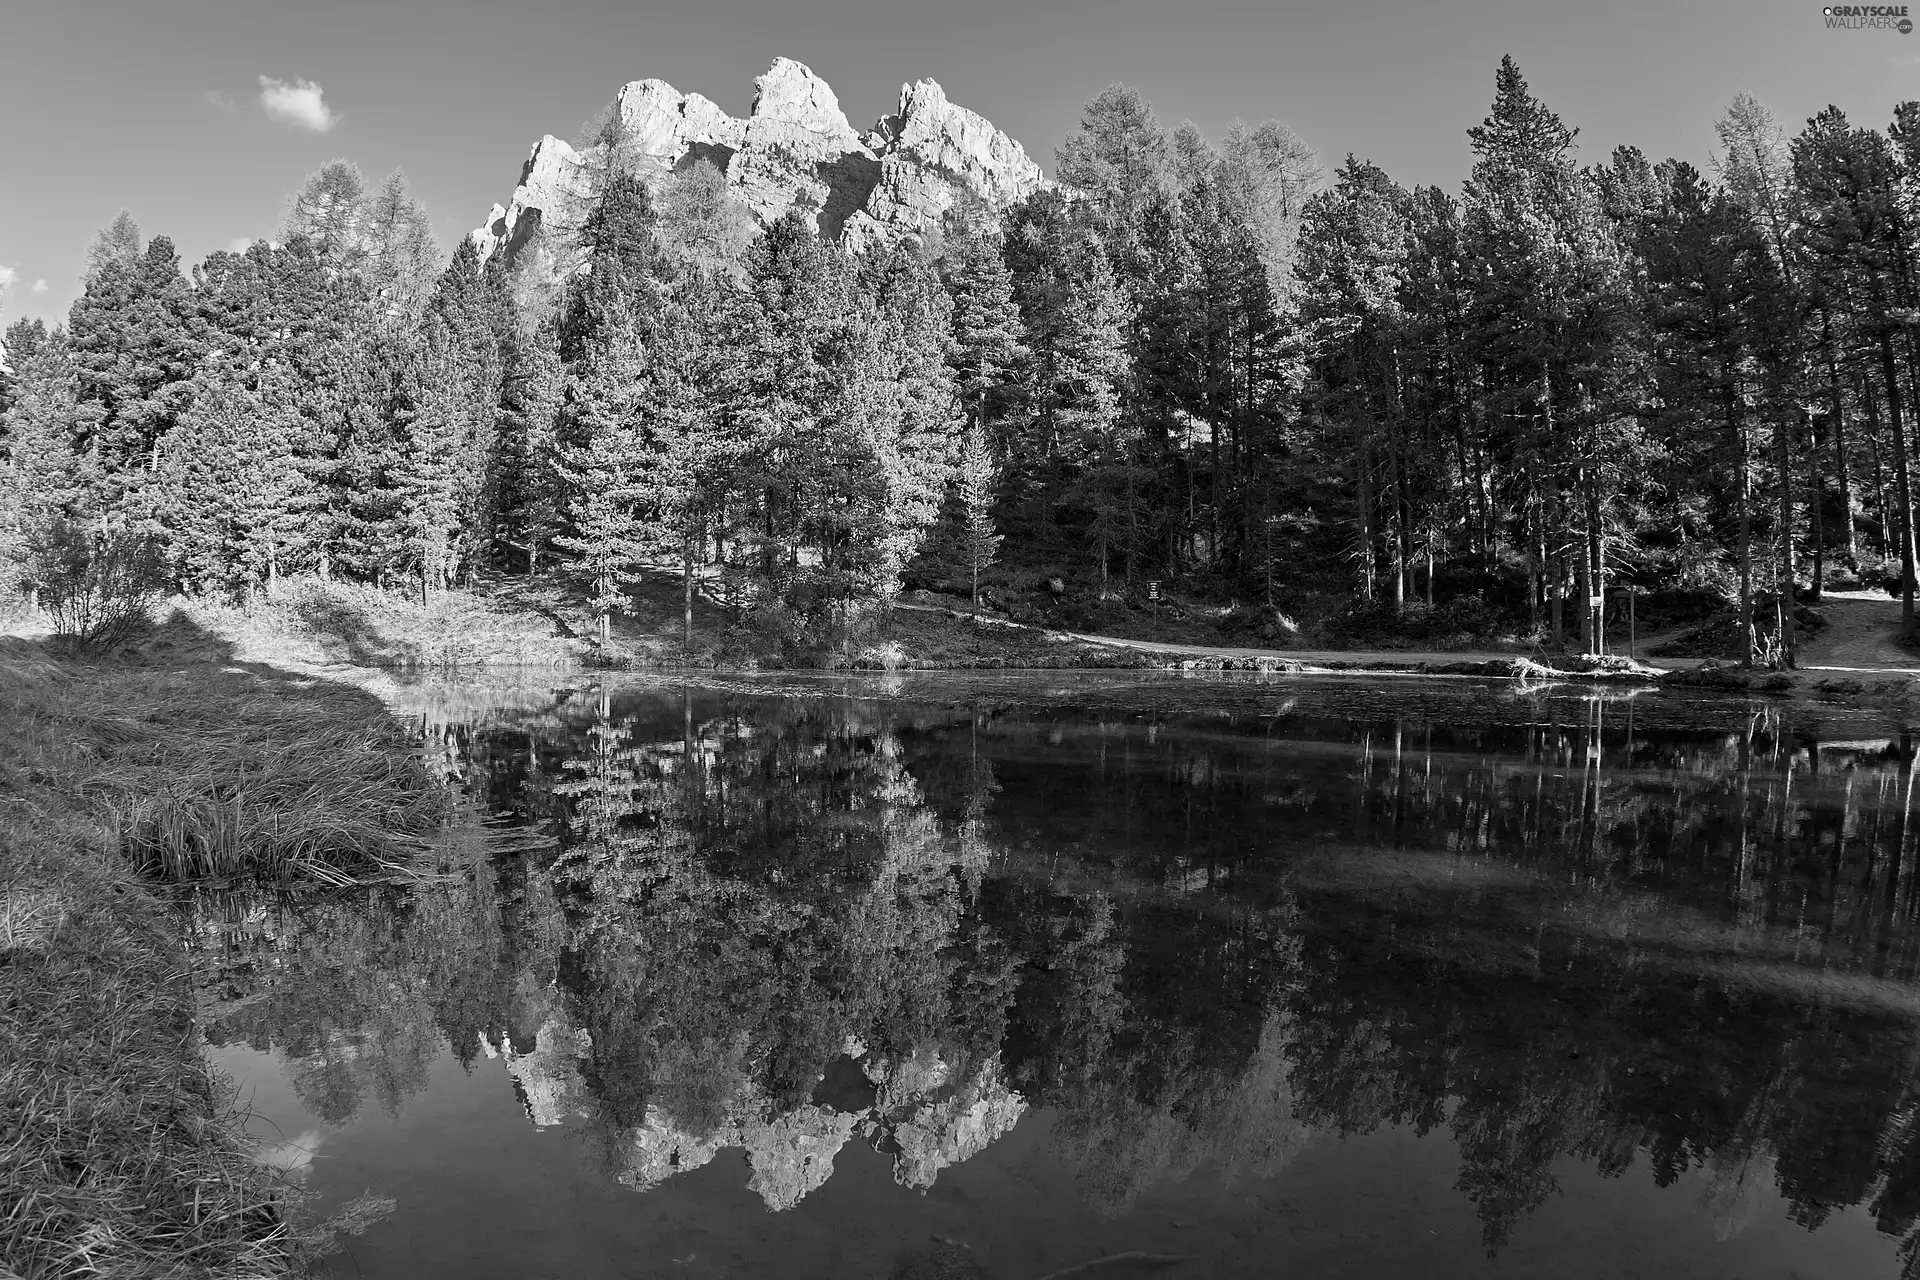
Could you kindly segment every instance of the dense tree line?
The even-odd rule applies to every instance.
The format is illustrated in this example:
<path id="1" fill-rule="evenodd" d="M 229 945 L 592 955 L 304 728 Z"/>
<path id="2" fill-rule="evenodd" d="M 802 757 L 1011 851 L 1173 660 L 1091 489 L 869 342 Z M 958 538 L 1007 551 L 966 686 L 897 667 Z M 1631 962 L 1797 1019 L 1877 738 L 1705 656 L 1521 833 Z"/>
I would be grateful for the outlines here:
<path id="1" fill-rule="evenodd" d="M 1005 211 L 957 207 L 941 233 L 856 257 L 788 217 L 754 237 L 712 166 L 643 177 L 614 160 L 581 175 L 583 196 L 505 261 L 465 243 L 444 267 L 399 174 L 376 190 L 336 161 L 293 198 L 280 239 L 182 271 L 172 244 L 121 218 L 92 245 L 85 290 L 62 329 L 13 325 L 4 379 L 7 550 L 30 571 L 47 546 L 128 535 L 156 540 L 178 587 L 244 592 L 313 571 L 432 592 L 481 573 L 560 569 L 578 578 L 604 628 L 642 566 L 677 566 L 689 601 L 699 585 L 793 642 L 853 634 L 909 581 L 973 591 L 998 555 L 1120 598 L 1159 576 L 1271 610 L 1339 599 L 1386 627 L 1436 615 L 1599 648 L 1615 589 L 1682 591 L 1738 602 L 1750 656 L 1790 662 L 1796 600 L 1844 574 L 1900 583 L 1910 632 L 1915 571 L 1909 436 L 1920 361 L 1920 104 L 1902 104 L 1883 133 L 1826 109 L 1793 138 L 1744 95 L 1721 121 L 1712 174 L 1625 148 L 1582 168 L 1574 135 L 1504 60 L 1461 193 L 1405 187 L 1357 156 L 1324 178 L 1311 151 L 1281 125 L 1236 126 L 1216 144 L 1189 123 L 1168 133 L 1136 92 L 1117 85 L 1098 96 L 1057 156 L 1058 184 Z"/>

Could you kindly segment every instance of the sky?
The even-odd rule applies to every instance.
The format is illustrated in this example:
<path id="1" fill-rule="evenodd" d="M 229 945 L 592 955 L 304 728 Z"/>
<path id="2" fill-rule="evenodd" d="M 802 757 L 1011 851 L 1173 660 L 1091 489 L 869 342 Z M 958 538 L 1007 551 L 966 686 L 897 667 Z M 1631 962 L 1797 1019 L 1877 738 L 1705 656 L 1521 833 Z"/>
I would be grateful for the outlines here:
<path id="1" fill-rule="evenodd" d="M 894 109 L 901 84 L 928 76 L 1014 137 L 1047 169 L 1088 99 L 1115 81 L 1141 89 L 1169 129 L 1188 118 L 1216 138 L 1234 119 L 1286 121 L 1333 167 L 1349 152 L 1374 160 L 1402 183 L 1458 187 L 1471 163 L 1465 131 L 1486 115 L 1500 55 L 1514 54 L 1535 93 L 1579 131 L 1582 160 L 1598 163 L 1621 142 L 1706 167 L 1715 142 L 1712 124 L 1741 89 L 1766 102 L 1791 129 L 1831 102 L 1857 122 L 1884 128 L 1897 101 L 1920 97 L 1920 31 L 1828 29 L 1821 4 L 1795 0 L 1314 0 L 891 0 L 0 0 L 0 323 L 25 315 L 60 320 L 78 290 L 86 242 L 124 206 L 148 235 L 171 235 L 187 263 L 275 230 L 288 195 L 321 163 L 344 156 L 374 180 L 403 167 L 447 249 L 509 195 L 531 143 L 547 132 L 568 138 L 629 79 L 659 78 L 745 116 L 757 77 L 778 55 L 799 59 L 830 83 L 856 130 Z"/>

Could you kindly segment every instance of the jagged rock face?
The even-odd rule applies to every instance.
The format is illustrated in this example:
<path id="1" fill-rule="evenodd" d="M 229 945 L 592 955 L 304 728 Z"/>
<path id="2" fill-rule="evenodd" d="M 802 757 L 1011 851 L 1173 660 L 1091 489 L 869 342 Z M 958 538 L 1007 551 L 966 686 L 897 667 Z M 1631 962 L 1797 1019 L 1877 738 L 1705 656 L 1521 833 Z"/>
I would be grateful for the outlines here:
<path id="1" fill-rule="evenodd" d="M 666 171 L 705 159 L 718 166 L 747 209 L 764 226 L 797 207 L 821 233 L 860 248 L 930 230 L 957 200 L 970 196 L 995 210 L 1035 192 L 1046 180 L 1022 147 L 978 114 L 950 103 L 932 79 L 903 86 L 898 110 L 861 136 L 851 128 L 830 86 L 799 62 L 781 58 L 756 83 L 757 93 L 747 120 L 732 119 L 705 97 L 680 93 L 661 80 L 634 81 L 622 88 L 614 105 L 622 160 Z M 543 222 L 575 215 L 592 174 L 605 160 L 603 146 L 580 152 L 550 134 L 535 145 L 509 204 L 494 206 L 486 225 L 472 233 L 483 255 L 514 254 Z"/>

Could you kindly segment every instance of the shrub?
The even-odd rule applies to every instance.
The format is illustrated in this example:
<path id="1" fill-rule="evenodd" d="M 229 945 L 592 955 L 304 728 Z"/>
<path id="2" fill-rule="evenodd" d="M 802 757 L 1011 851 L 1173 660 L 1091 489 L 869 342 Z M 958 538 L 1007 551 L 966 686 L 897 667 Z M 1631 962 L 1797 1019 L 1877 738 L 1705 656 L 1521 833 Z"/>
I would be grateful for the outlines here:
<path id="1" fill-rule="evenodd" d="M 145 632 L 151 625 L 150 608 L 159 598 L 164 586 L 163 562 L 151 538 L 125 528 L 90 532 L 71 520 L 58 520 L 29 547 L 22 585 L 36 595 L 56 635 L 83 649 L 110 649 L 129 642 Z"/>

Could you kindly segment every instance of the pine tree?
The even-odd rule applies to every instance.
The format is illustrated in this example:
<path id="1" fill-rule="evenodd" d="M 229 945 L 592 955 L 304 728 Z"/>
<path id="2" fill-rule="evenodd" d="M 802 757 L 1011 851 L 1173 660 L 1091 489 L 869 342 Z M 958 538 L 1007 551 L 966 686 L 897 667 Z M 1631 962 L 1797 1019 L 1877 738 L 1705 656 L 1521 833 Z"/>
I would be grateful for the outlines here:
<path id="1" fill-rule="evenodd" d="M 1916 558 L 1911 471 L 1905 423 L 1908 409 L 1898 357 L 1906 319 L 1916 305 L 1915 212 L 1900 198 L 1897 151 L 1886 137 L 1873 130 L 1852 127 L 1839 109 L 1831 107 L 1813 118 L 1792 143 L 1793 168 L 1804 212 L 1799 238 L 1808 262 L 1814 289 L 1838 315 L 1880 382 L 1893 446 L 1895 511 L 1889 513 L 1902 565 L 1903 636 L 1915 635 Z"/>
<path id="2" fill-rule="evenodd" d="M 1380 168 L 1350 156 L 1336 175 L 1333 188 L 1307 203 L 1296 264 L 1301 289 L 1300 314 L 1312 352 L 1322 411 L 1344 428 L 1345 443 L 1334 452 L 1348 461 L 1354 478 L 1355 532 L 1353 551 L 1359 572 L 1358 595 L 1365 601 L 1374 597 L 1377 555 L 1378 510 L 1374 491 L 1378 456 L 1388 432 L 1384 421 L 1397 409 L 1392 375 L 1403 321 L 1401 297 L 1407 250 L 1404 194 Z"/>
<path id="3" fill-rule="evenodd" d="M 78 376 L 63 333 L 56 329 L 16 359 L 13 401 L 0 424 L 0 438 L 6 442 L 6 458 L 0 466 L 0 569 L 9 575 L 8 587 L 47 544 L 58 525 L 91 525 L 100 515 L 100 481 L 96 461 L 80 447 L 88 431 L 87 413 L 79 398 Z"/>
<path id="4" fill-rule="evenodd" d="M 19 368 L 46 342 L 48 335 L 44 322 L 38 319 L 21 318 L 6 328 L 4 336 L 0 336 L 0 420 L 4 420 L 4 416 L 13 403 L 19 378 Z M 4 456 L 7 441 L 4 432 L 0 430 L 0 456 Z"/>
<path id="5" fill-rule="evenodd" d="M 1013 279 L 1002 255 L 998 236 L 974 224 L 962 224 L 951 231 L 945 242 L 944 281 L 951 300 L 953 345 L 951 360 L 956 387 L 975 430 L 988 431 L 1015 380 L 1020 361 L 1026 354 L 1020 340 L 1020 311 L 1014 299 Z"/>
<path id="6" fill-rule="evenodd" d="M 873 456 L 883 488 L 872 511 L 854 528 L 851 540 L 869 559 L 868 576 L 855 587 L 848 609 L 861 615 L 897 592 L 901 574 L 935 523 L 960 442 L 959 430 L 965 419 L 957 398 L 950 363 L 953 356 L 952 303 L 928 260 L 904 245 L 889 252 L 874 251 L 862 265 L 859 284 L 863 299 L 874 306 L 870 330 L 881 342 L 897 399 L 889 397 L 856 450 Z"/>
<path id="7" fill-rule="evenodd" d="M 563 425 L 554 469 L 565 492 L 566 530 L 553 541 L 572 556 L 571 570 L 585 585 L 603 644 L 610 639 L 611 616 L 631 607 L 624 586 L 634 580 L 649 550 L 638 506 L 647 498 L 642 473 L 645 462 L 639 417 L 644 395 L 644 351 L 640 324 L 630 310 L 616 303 L 609 305 L 587 346 L 568 371 Z"/>
<path id="8" fill-rule="evenodd" d="M 1616 233 L 1600 207 L 1600 192 L 1573 167 L 1574 132 L 1534 96 L 1510 56 L 1498 68 L 1494 107 L 1482 125 L 1469 131 L 1476 159 L 1466 193 L 1467 252 L 1485 265 L 1477 275 L 1469 318 L 1469 340 L 1487 376 L 1489 409 L 1512 424 L 1503 445 L 1525 487 L 1518 499 L 1527 512 L 1526 541 L 1534 567 L 1536 609 L 1543 593 L 1550 603 L 1552 635 L 1561 639 L 1566 597 L 1575 589 L 1582 647 L 1599 645 L 1606 574 L 1606 519 L 1625 478 L 1617 466 L 1628 454 L 1608 443 L 1625 421 L 1637 370 L 1631 334 L 1634 313 L 1629 272 Z"/>
<path id="9" fill-rule="evenodd" d="M 172 242 L 164 236 L 154 238 L 136 261 L 112 261 L 91 278 L 70 312 L 68 330 L 71 349 L 80 376 L 82 400 L 96 410 L 98 426 L 87 447 L 95 450 L 119 497 L 137 489 L 153 461 L 155 445 L 191 402 L 190 382 L 206 350 L 194 296 L 181 272 Z"/>
<path id="10" fill-rule="evenodd" d="M 960 544 L 970 576 L 972 602 L 977 606 L 980 602 L 979 572 L 993 562 L 1002 539 L 994 524 L 993 509 L 997 479 L 997 468 L 985 433 L 977 424 L 968 427 L 954 474 L 954 488 L 961 515 Z"/>
<path id="11" fill-rule="evenodd" d="M 501 460 L 499 536 L 503 545 L 521 551 L 529 574 L 537 572 L 544 551 L 555 533 L 560 513 L 560 495 L 554 475 L 557 421 L 565 385 L 565 371 L 559 359 L 557 324 L 550 319 L 530 332 L 517 332 L 510 337 L 503 365 L 501 401 Z"/>
<path id="12" fill-rule="evenodd" d="M 165 533 L 176 577 L 189 587 L 251 592 L 260 585 L 272 590 L 282 574 L 298 568 L 310 544 L 311 512 L 316 500 L 314 483 L 300 465 L 296 450 L 302 427 L 294 401 L 297 392 L 283 370 L 252 371 L 226 361 L 204 368 L 195 378 L 193 406 L 160 441 L 153 514 Z"/>

